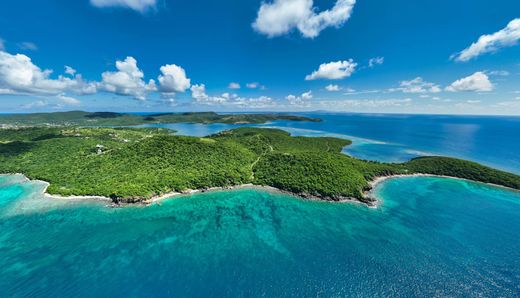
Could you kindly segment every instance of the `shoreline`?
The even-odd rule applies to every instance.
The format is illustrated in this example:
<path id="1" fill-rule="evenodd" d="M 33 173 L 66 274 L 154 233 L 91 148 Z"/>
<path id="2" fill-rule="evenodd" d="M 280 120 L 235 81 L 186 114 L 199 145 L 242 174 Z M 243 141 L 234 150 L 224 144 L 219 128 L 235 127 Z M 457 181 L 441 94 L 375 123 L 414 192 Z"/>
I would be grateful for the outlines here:
<path id="1" fill-rule="evenodd" d="M 123 197 L 113 198 L 97 195 L 71 195 L 67 196 L 56 194 L 51 194 L 46 191 L 51 184 L 46 181 L 35 179 L 34 180 L 21 173 L 0 174 L 0 176 L 17 176 L 21 177 L 23 182 L 30 182 L 39 183 L 43 185 L 41 192 L 42 196 L 49 199 L 77 201 L 82 200 L 106 202 L 108 207 L 143 206 L 149 206 L 155 204 L 161 205 L 161 201 L 168 199 L 174 199 L 180 197 L 184 197 L 196 194 L 223 191 L 231 191 L 241 189 L 254 189 L 274 193 L 287 195 L 305 200 L 319 201 L 333 203 L 349 203 L 362 204 L 370 208 L 377 208 L 382 203 L 382 199 L 375 195 L 375 190 L 377 186 L 386 181 L 392 179 L 411 177 L 432 177 L 454 179 L 481 184 L 511 191 L 520 192 L 519 190 L 504 186 L 495 184 L 476 181 L 468 179 L 455 177 L 451 176 L 419 173 L 409 174 L 400 174 L 384 176 L 378 176 L 368 182 L 368 188 L 362 194 L 362 198 L 348 197 L 341 197 L 319 196 L 306 193 L 296 193 L 269 186 L 252 184 L 252 183 L 230 186 L 195 189 L 189 189 L 182 191 L 172 191 L 165 193 L 152 196 L 148 198 L 144 197 Z"/>
<path id="2" fill-rule="evenodd" d="M 363 193 L 363 197 L 374 200 L 376 209 L 378 204 L 381 200 L 381 198 L 377 197 L 374 192 L 377 186 L 382 183 L 388 180 L 401 178 L 412 177 L 426 177 L 443 178 L 460 180 L 484 185 L 497 188 L 515 192 L 520 192 L 520 190 L 505 186 L 496 184 L 483 182 L 462 178 L 444 175 L 440 175 L 419 173 L 412 174 L 399 174 L 384 176 L 376 176 L 373 180 L 369 181 L 369 189 Z"/>
<path id="3" fill-rule="evenodd" d="M 154 204 L 158 204 L 165 199 L 172 199 L 180 197 L 184 197 L 196 194 L 223 191 L 231 191 L 241 189 L 255 189 L 278 194 L 283 194 L 302 199 L 334 203 L 360 203 L 372 208 L 370 203 L 357 198 L 343 197 L 337 198 L 322 196 L 317 196 L 305 193 L 296 193 L 276 188 L 276 187 L 252 184 L 252 183 L 238 185 L 219 187 L 215 187 L 196 189 L 188 189 L 184 191 L 173 191 L 152 196 L 148 198 L 142 197 L 129 197 L 123 198 L 119 197 L 114 199 L 109 197 L 97 195 L 73 195 L 67 196 L 56 194 L 51 194 L 46 191 L 51 184 L 46 181 L 35 179 L 31 179 L 22 173 L 10 173 L 6 174 L 0 174 L 0 176 L 17 176 L 21 177 L 23 182 L 27 182 L 38 183 L 43 185 L 41 192 L 42 196 L 49 199 L 77 201 L 81 200 L 107 202 L 107 207 L 144 206 L 149 206 Z"/>

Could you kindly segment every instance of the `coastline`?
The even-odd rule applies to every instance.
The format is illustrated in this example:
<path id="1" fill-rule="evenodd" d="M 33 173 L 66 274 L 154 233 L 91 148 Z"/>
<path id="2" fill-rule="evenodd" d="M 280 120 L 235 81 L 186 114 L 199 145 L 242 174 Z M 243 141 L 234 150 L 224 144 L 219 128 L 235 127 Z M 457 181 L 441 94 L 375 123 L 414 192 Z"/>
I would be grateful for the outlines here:
<path id="1" fill-rule="evenodd" d="M 377 196 L 374 191 L 379 184 L 391 179 L 410 177 L 432 177 L 454 179 L 466 181 L 504 189 L 511 191 L 520 192 L 519 190 L 495 184 L 482 182 L 461 178 L 449 176 L 419 173 L 409 174 L 400 174 L 384 176 L 378 176 L 368 182 L 368 188 L 362 194 L 361 198 L 349 197 L 341 197 L 319 196 L 306 193 L 297 193 L 280 189 L 272 186 L 258 185 L 250 183 L 230 186 L 195 189 L 189 189 L 182 191 L 172 191 L 152 196 L 148 198 L 144 197 L 123 197 L 113 198 L 97 195 L 73 195 L 67 196 L 56 194 L 51 194 L 46 191 L 51 183 L 41 180 L 28 178 L 25 174 L 19 173 L 13 173 L 9 174 L 0 174 L 0 176 L 19 176 L 23 182 L 30 182 L 39 183 L 43 185 L 41 192 L 43 197 L 50 199 L 63 200 L 84 200 L 99 201 L 107 203 L 107 207 L 144 206 L 149 206 L 155 204 L 160 205 L 163 200 L 189 196 L 194 194 L 243 189 L 255 189 L 273 193 L 283 194 L 302 199 L 307 200 L 319 201 L 333 203 L 351 203 L 362 204 L 370 208 L 377 208 L 383 200 Z"/>
<path id="2" fill-rule="evenodd" d="M 488 186 L 507 190 L 515 192 L 520 192 L 520 190 L 505 186 L 491 183 L 487 183 L 463 178 L 456 177 L 443 175 L 428 174 L 418 173 L 412 174 L 400 174 L 384 176 L 376 176 L 373 180 L 369 181 L 369 189 L 363 193 L 363 197 L 368 198 L 366 199 L 374 200 L 375 205 L 374 208 L 377 208 L 378 204 L 381 200 L 381 198 L 377 197 L 374 192 L 376 187 L 380 184 L 388 180 L 393 179 L 411 177 L 428 177 L 443 178 L 460 180 L 469 182 L 476 183 Z"/>
<path id="3" fill-rule="evenodd" d="M 149 206 L 154 204 L 158 204 L 165 199 L 171 199 L 188 196 L 195 194 L 223 191 L 229 191 L 241 189 L 255 189 L 273 193 L 283 194 L 302 199 L 311 200 L 334 203 L 358 203 L 367 205 L 368 207 L 372 207 L 370 204 L 359 199 L 347 197 L 335 198 L 323 196 L 317 196 L 304 193 L 296 193 L 276 188 L 276 187 L 252 184 L 253 183 L 221 187 L 215 187 L 196 189 L 189 189 L 182 191 L 173 191 L 153 196 L 149 198 L 141 197 L 112 198 L 104 196 L 94 195 L 73 195 L 67 196 L 56 194 L 51 194 L 46 191 L 51 184 L 46 181 L 35 179 L 31 179 L 22 173 L 5 173 L 0 176 L 17 176 L 21 177 L 23 182 L 29 182 L 38 183 L 43 185 L 41 192 L 43 197 L 50 199 L 65 200 L 85 200 L 106 202 L 108 207 L 143 206 Z"/>

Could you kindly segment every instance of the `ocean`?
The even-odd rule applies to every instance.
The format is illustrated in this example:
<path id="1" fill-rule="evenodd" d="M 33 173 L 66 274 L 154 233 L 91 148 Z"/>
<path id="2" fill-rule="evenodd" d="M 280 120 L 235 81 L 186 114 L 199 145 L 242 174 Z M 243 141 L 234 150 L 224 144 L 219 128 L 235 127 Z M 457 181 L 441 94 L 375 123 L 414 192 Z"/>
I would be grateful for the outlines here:
<path id="1" fill-rule="evenodd" d="M 520 193 L 483 184 L 448 178 L 412 177 L 388 179 L 373 190 L 381 202 L 378 208 L 372 209 L 360 204 L 311 201 L 280 194 L 251 189 L 205 193 L 165 200 L 160 205 L 108 208 L 101 202 L 56 200 L 42 197 L 42 183 L 25 181 L 21 176 L 0 176 L 0 297 L 25 296 L 52 297 L 61 296 L 84 297 L 101 296 L 248 297 L 252 296 L 285 297 L 385 297 L 389 296 L 518 297 L 520 293 Z M 519 118 L 327 114 L 321 123 L 293 122 L 270 122 L 262 127 L 282 127 L 298 135 L 333 135 L 353 138 L 354 146 L 345 149 L 347 154 L 374 160 L 400 161 L 425 154 L 440 154 L 465 158 L 519 173 L 519 141 L 515 134 L 520 128 Z M 164 125 L 177 130 L 179 134 L 206 135 L 235 126 L 221 125 L 172 124 Z"/>

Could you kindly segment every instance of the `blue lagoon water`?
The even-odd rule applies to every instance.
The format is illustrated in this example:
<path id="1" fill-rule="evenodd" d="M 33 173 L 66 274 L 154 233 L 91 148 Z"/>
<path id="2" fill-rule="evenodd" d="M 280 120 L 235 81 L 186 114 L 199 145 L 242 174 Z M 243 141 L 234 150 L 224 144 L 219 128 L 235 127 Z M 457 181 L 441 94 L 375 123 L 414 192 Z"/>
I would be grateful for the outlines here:
<path id="1" fill-rule="evenodd" d="M 107 208 L 103 202 L 61 200 L 42 197 L 42 183 L 26 181 L 22 176 L 0 176 L 0 297 L 24 296 L 51 297 L 134 296 L 215 297 L 256 296 L 283 297 L 348 296 L 371 297 L 395 296 L 520 297 L 520 193 L 504 189 L 461 180 L 430 177 L 411 177 L 390 179 L 378 185 L 374 191 L 382 204 L 375 210 L 362 205 L 308 201 L 280 194 L 251 189 L 208 193 L 170 199 L 148 207 Z M 354 140 L 353 146 L 345 148 L 345 153 L 368 159 L 391 161 L 402 161 L 421 155 L 438 154 L 465 158 L 520 173 L 519 118 L 333 114 L 307 114 L 324 119 L 321 123 L 277 121 L 258 126 L 283 128 L 296 135 L 345 137 Z M 179 134 L 203 136 L 238 126 L 226 125 L 167 124 L 162 126 L 177 130 Z"/>

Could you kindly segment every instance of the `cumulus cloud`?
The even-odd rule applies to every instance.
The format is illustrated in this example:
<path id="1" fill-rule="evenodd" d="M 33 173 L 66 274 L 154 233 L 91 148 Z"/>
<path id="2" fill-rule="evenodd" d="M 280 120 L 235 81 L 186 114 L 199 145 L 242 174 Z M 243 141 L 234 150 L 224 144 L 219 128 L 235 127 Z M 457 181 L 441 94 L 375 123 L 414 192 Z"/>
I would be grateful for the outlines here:
<path id="1" fill-rule="evenodd" d="M 516 18 L 508 23 L 506 27 L 492 34 L 484 35 L 480 36 L 478 40 L 462 51 L 452 56 L 451 58 L 459 62 L 465 62 L 475 58 L 483 54 L 496 52 L 502 48 L 516 45 L 520 37 L 520 18 Z"/>
<path id="2" fill-rule="evenodd" d="M 52 70 L 43 70 L 34 64 L 28 56 L 21 54 L 14 55 L 0 51 L 0 89 L 5 91 L 1 93 L 20 94 L 52 94 L 56 95 L 66 92 L 74 92 L 80 94 L 88 94 L 97 92 L 95 83 L 84 81 L 79 74 L 72 77 L 67 77 L 60 75 L 56 79 L 51 78 Z"/>
<path id="3" fill-rule="evenodd" d="M 461 91 L 465 91 L 482 92 L 493 91 L 494 87 L 489 78 L 484 72 L 477 72 L 469 76 L 455 81 L 451 85 L 446 88 L 447 91 L 456 92 Z"/>
<path id="4" fill-rule="evenodd" d="M 295 105 L 301 105 L 306 103 L 313 98 L 312 90 L 307 92 L 303 93 L 299 96 L 296 96 L 291 94 L 286 97 L 286 99 L 290 104 Z"/>
<path id="5" fill-rule="evenodd" d="M 141 100 L 145 100 L 147 91 L 156 90 L 155 81 L 151 79 L 148 84 L 143 81 L 144 73 L 138 68 L 136 59 L 129 56 L 123 61 L 116 61 L 116 67 L 117 71 L 113 72 L 109 71 L 102 73 L 102 80 L 100 85 L 103 90 L 120 95 L 128 96 L 132 96 L 136 99 Z"/>
<path id="6" fill-rule="evenodd" d="M 310 38 L 318 37 L 321 31 L 328 27 L 340 27 L 350 18 L 356 0 L 337 0 L 334 6 L 330 9 L 317 13 L 317 9 L 313 5 L 313 0 L 275 0 L 272 2 L 264 2 L 260 7 L 255 21 L 252 26 L 256 31 L 269 37 L 273 37 L 286 34 L 296 29 L 305 37 Z"/>
<path id="7" fill-rule="evenodd" d="M 406 93 L 436 93 L 441 92 L 441 87 L 436 84 L 424 81 L 422 77 L 417 77 L 411 80 L 406 81 L 401 81 L 398 88 L 392 88 L 388 90 L 392 92 L 399 91 Z"/>
<path id="8" fill-rule="evenodd" d="M 90 2 L 93 6 L 101 8 L 110 7 L 118 7 L 129 8 L 142 13 L 151 8 L 155 8 L 157 0 L 90 0 Z"/>
<path id="9" fill-rule="evenodd" d="M 351 76 L 358 64 L 351 59 L 348 60 L 340 61 L 325 63 L 321 64 L 318 69 L 305 77 L 305 80 L 328 79 L 331 80 L 336 80 L 345 78 Z"/>
<path id="10" fill-rule="evenodd" d="M 325 89 L 328 91 L 334 92 L 336 91 L 340 91 L 341 89 L 342 88 L 337 85 L 333 84 L 330 84 L 325 87 Z"/>
<path id="11" fill-rule="evenodd" d="M 256 97 L 248 98 L 241 97 L 236 94 L 231 94 L 227 92 L 224 93 L 219 96 L 211 96 L 206 93 L 206 86 L 203 84 L 196 84 L 191 87 L 192 98 L 198 103 L 208 105 L 220 105 L 239 106 L 259 108 L 260 107 L 265 107 L 269 105 L 273 102 L 272 98 L 265 96 Z"/>
<path id="12" fill-rule="evenodd" d="M 371 68 L 372 68 L 376 66 L 376 65 L 380 65 L 384 63 L 384 57 L 377 57 L 369 59 L 368 65 L 370 69 Z"/>
<path id="13" fill-rule="evenodd" d="M 228 88 L 231 89 L 240 89 L 241 87 L 239 83 L 235 82 L 231 82 L 230 84 L 229 82 Z"/>
<path id="14" fill-rule="evenodd" d="M 227 102 L 229 98 L 226 98 L 222 96 L 209 96 L 206 92 L 206 88 L 204 84 L 195 84 L 197 85 L 192 85 L 191 88 L 192 98 L 199 103 L 208 104 L 221 104 Z"/>
<path id="15" fill-rule="evenodd" d="M 181 67 L 174 64 L 168 64 L 170 65 L 165 65 L 160 68 L 162 75 L 159 75 L 158 79 L 160 87 L 160 91 L 165 93 L 180 92 L 184 92 L 191 87 L 191 79 L 187 78 L 185 70 Z"/>

